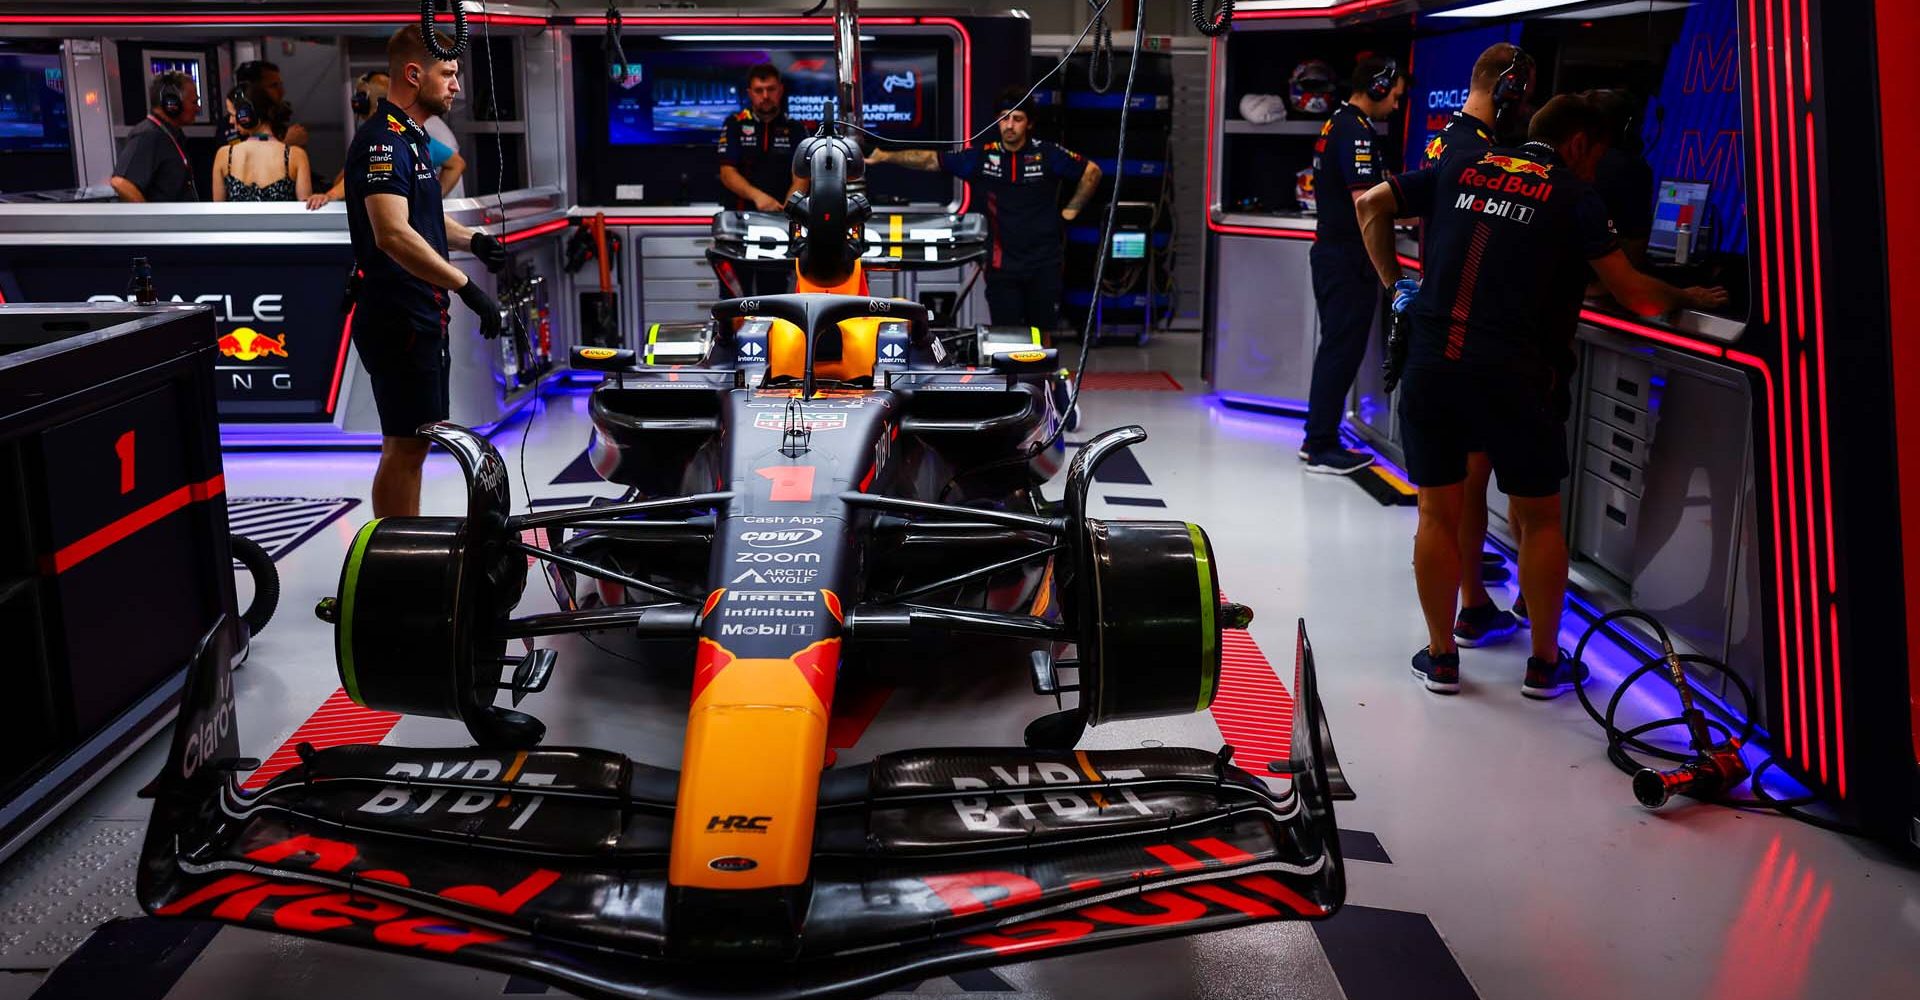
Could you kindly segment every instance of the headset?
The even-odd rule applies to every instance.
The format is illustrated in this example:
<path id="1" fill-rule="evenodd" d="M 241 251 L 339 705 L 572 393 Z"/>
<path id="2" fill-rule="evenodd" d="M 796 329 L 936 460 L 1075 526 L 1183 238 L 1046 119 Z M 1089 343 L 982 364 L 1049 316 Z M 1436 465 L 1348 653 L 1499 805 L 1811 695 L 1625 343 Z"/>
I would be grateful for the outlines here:
<path id="1" fill-rule="evenodd" d="M 248 96 L 248 84 L 236 84 L 227 95 L 233 109 L 233 125 L 242 132 L 251 134 L 259 127 L 261 120 L 257 109 Z"/>
<path id="2" fill-rule="evenodd" d="M 178 117 L 184 110 L 184 96 L 168 73 L 164 73 L 159 76 L 161 81 L 154 107 L 171 117 Z"/>
<path id="3" fill-rule="evenodd" d="M 1502 114 L 1525 99 L 1533 81 L 1535 65 L 1531 56 L 1518 46 L 1514 44 L 1510 64 L 1495 81 L 1491 95 L 1497 114 Z"/>
<path id="4" fill-rule="evenodd" d="M 1384 101 L 1391 95 L 1395 82 L 1400 75 L 1396 59 L 1387 58 L 1379 72 L 1373 75 L 1365 89 L 1366 94 L 1372 101 Z"/>
<path id="5" fill-rule="evenodd" d="M 364 117 L 370 115 L 372 110 L 372 100 L 370 95 L 364 88 L 371 83 L 372 76 L 379 75 L 377 71 L 370 71 L 360 75 L 355 82 L 355 89 L 351 98 L 351 109 L 356 116 Z"/>

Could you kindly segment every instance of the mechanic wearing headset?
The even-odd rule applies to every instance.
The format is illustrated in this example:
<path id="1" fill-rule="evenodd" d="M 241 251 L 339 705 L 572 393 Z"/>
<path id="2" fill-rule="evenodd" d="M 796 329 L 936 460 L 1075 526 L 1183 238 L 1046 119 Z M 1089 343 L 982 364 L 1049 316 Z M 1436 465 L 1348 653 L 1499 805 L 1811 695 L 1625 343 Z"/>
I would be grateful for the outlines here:
<path id="1" fill-rule="evenodd" d="M 1459 657 L 1452 628 L 1461 573 L 1460 531 L 1469 447 L 1483 445 L 1509 503 L 1520 542 L 1520 584 L 1533 612 L 1532 647 L 1521 693 L 1551 699 L 1586 681 L 1584 670 L 1556 647 L 1569 562 L 1561 521 L 1560 481 L 1568 474 L 1565 432 L 1574 335 L 1590 267 L 1621 304 L 1648 317 L 1684 306 L 1704 309 L 1726 301 L 1722 288 L 1677 289 L 1636 271 L 1620 250 L 1601 200 L 1589 185 L 1607 144 L 1602 115 L 1585 96 L 1562 95 L 1534 115 L 1527 144 L 1471 156 L 1461 154 L 1371 188 L 1356 203 L 1366 249 L 1379 281 L 1394 290 L 1394 308 L 1409 318 L 1409 348 L 1399 409 L 1408 473 L 1420 490 L 1414 572 L 1430 643 L 1412 658 L 1413 674 L 1431 691 L 1450 694 L 1459 691 Z M 1394 218 L 1428 217 L 1424 281 L 1403 278 L 1395 251 Z"/>
<path id="2" fill-rule="evenodd" d="M 364 124 L 372 114 L 373 107 L 388 95 L 389 76 L 386 72 L 374 71 L 362 75 L 356 81 L 351 103 L 356 125 Z M 457 151 L 429 136 L 429 161 L 437 175 L 443 197 L 450 196 L 468 165 Z M 308 201 L 308 208 L 313 211 L 345 198 L 346 176 L 344 170 L 327 192 L 314 194 Z M 440 120 L 438 116 L 432 116 L 426 127 Z"/>
<path id="3" fill-rule="evenodd" d="M 981 194 L 991 234 L 991 251 L 986 267 L 986 294 L 992 324 L 1053 330 L 1057 322 L 1062 286 L 1062 222 L 1076 219 L 1100 186 L 1103 171 L 1080 155 L 1059 145 L 1032 137 L 1032 110 L 1020 91 L 1009 91 L 1000 103 L 1000 140 L 978 149 L 951 152 L 877 149 L 866 158 L 868 163 L 890 163 L 918 170 L 945 172 L 974 183 Z M 1076 181 L 1075 190 L 1065 208 L 1057 206 L 1061 180 Z"/>
<path id="4" fill-rule="evenodd" d="M 375 518 L 418 514 L 421 472 L 430 442 L 416 435 L 420 426 L 449 417 L 449 354 L 445 290 L 453 290 L 478 317 L 484 336 L 498 338 L 504 321 L 498 304 L 448 260 L 449 248 L 470 251 L 491 271 L 499 271 L 508 262 L 505 248 L 491 235 L 466 228 L 443 215 L 440 185 L 429 163 L 427 135 L 416 122 L 427 115 L 445 113 L 459 91 L 457 62 L 433 58 L 417 24 L 396 31 L 387 45 L 391 81 L 387 98 L 376 103 L 350 145 L 345 169 L 347 213 L 356 266 L 364 277 L 357 289 L 351 336 L 370 380 L 384 439 L 371 493 Z M 440 36 L 440 46 L 451 49 L 452 41 Z"/>
<path id="5" fill-rule="evenodd" d="M 168 71 L 155 75 L 149 85 L 149 115 L 129 132 L 116 161 L 110 184 L 122 202 L 190 202 L 199 200 L 182 128 L 196 119 L 200 108 L 196 83 L 184 72 Z"/>
<path id="6" fill-rule="evenodd" d="M 1511 129 L 1535 83 L 1536 73 L 1531 57 L 1518 47 L 1501 41 L 1483 51 L 1473 66 L 1466 103 L 1426 145 L 1424 165 L 1432 168 L 1450 156 L 1477 158 L 1496 144 L 1497 126 Z M 1476 647 L 1503 641 L 1517 632 L 1527 615 L 1524 593 L 1516 602 L 1512 612 L 1498 608 L 1485 587 L 1479 555 L 1485 548 L 1488 525 L 1487 492 L 1493 469 L 1484 449 L 1476 443 L 1468 455 L 1458 549 L 1461 555 L 1460 609 L 1453 632 L 1459 646 Z M 1518 530 L 1518 520 L 1508 520 Z"/>
<path id="7" fill-rule="evenodd" d="M 1339 434 L 1347 397 L 1364 355 L 1380 300 L 1354 211 L 1354 198 L 1385 176 L 1385 151 L 1378 149 L 1374 122 L 1397 111 L 1409 81 L 1392 59 L 1373 57 L 1362 60 L 1353 73 L 1351 95 L 1327 121 L 1315 146 L 1314 183 L 1318 201 L 1317 238 L 1310 251 L 1313 290 L 1320 320 L 1320 338 L 1313 362 L 1304 439 L 1298 455 L 1310 472 L 1350 475 L 1372 464 L 1372 457 L 1342 447 Z"/>

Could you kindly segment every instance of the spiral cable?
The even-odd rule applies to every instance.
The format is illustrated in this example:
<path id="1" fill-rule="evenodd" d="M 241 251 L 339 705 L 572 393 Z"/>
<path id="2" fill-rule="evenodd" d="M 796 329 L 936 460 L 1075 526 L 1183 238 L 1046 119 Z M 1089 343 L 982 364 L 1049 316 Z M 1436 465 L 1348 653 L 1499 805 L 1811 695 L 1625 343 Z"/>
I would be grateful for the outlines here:
<path id="1" fill-rule="evenodd" d="M 1222 36 L 1230 30 L 1234 14 L 1235 0 L 1211 0 L 1217 5 L 1212 14 L 1208 14 L 1209 0 L 1191 0 L 1190 11 L 1193 25 L 1199 33 L 1209 38 Z"/>
<path id="2" fill-rule="evenodd" d="M 453 61 L 461 58 L 467 48 L 469 37 L 467 16 L 462 0 L 450 0 L 449 6 L 453 17 L 453 44 L 450 49 L 444 48 L 438 43 L 436 22 L 437 0 L 421 0 L 421 32 L 427 49 L 437 61 Z"/>

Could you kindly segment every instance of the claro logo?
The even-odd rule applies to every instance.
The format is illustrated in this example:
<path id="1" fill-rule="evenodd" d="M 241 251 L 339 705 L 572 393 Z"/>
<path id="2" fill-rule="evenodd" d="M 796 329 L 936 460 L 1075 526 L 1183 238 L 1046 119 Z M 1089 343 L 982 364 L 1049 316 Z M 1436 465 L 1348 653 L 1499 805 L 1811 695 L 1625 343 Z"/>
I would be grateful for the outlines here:
<path id="1" fill-rule="evenodd" d="M 187 299 L 175 294 L 169 301 L 179 304 L 211 305 L 216 315 L 216 321 L 226 323 L 284 323 L 284 295 L 276 293 L 256 295 L 250 300 L 230 294 L 210 293 Z M 110 294 L 89 296 L 89 303 L 127 303 L 135 301 L 135 297 Z"/>

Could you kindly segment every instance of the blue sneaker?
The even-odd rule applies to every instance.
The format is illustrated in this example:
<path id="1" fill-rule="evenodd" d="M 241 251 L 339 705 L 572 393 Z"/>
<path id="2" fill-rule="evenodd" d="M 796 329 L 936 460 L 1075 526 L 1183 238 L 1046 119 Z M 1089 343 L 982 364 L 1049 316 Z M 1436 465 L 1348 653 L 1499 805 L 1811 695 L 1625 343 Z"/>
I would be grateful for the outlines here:
<path id="1" fill-rule="evenodd" d="M 1412 657 L 1412 673 L 1430 691 L 1443 694 L 1456 694 L 1460 690 L 1459 673 L 1459 656 L 1458 652 L 1433 656 L 1426 647 Z"/>
<path id="2" fill-rule="evenodd" d="M 1476 648 L 1506 641 L 1519 629 L 1519 622 L 1515 615 L 1499 608 L 1490 601 L 1483 605 L 1462 609 L 1457 616 L 1454 632 L 1458 644 L 1463 647 Z"/>
<path id="3" fill-rule="evenodd" d="M 1564 649 L 1559 651 L 1556 661 L 1550 664 L 1538 657 L 1529 657 L 1521 692 L 1524 696 L 1540 700 L 1549 700 L 1560 696 L 1584 684 L 1589 679 L 1589 671 L 1582 662 L 1574 661 Z"/>

